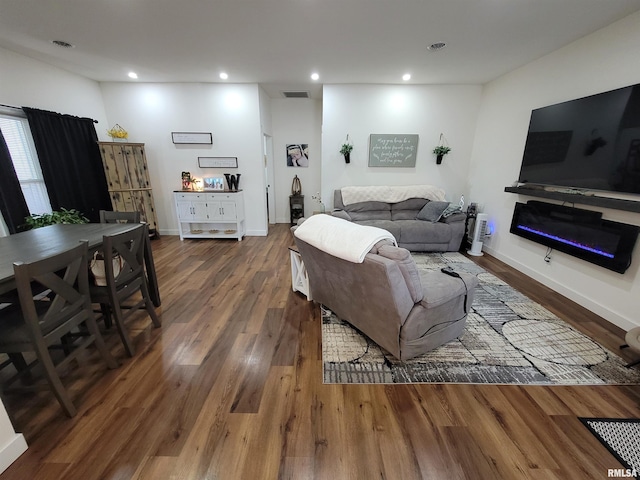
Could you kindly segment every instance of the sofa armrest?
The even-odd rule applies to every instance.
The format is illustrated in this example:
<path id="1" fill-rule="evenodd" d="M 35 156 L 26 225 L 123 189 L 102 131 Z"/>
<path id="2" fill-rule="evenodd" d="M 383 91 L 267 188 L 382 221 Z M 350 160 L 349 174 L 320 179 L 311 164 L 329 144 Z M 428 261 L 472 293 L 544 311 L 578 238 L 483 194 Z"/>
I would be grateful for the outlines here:
<path id="1" fill-rule="evenodd" d="M 331 212 L 331 215 L 348 221 L 352 221 L 351 216 L 346 211 L 337 209 Z"/>
<path id="2" fill-rule="evenodd" d="M 460 222 L 465 222 L 466 218 L 466 214 L 462 212 L 458 212 L 451 215 L 447 217 L 441 217 L 440 221 L 448 224 Z"/>

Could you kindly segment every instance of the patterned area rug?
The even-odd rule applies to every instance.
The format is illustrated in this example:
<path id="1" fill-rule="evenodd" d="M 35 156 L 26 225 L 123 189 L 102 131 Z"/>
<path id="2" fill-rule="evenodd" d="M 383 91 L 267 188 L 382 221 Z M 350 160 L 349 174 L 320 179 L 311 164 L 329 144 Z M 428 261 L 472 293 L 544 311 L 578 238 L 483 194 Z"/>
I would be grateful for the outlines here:
<path id="1" fill-rule="evenodd" d="M 590 384 L 640 384 L 640 369 L 625 368 L 626 362 L 617 355 L 596 343 L 544 308 L 459 253 L 413 254 L 419 269 L 438 270 L 445 266 L 477 275 L 479 281 L 472 309 L 469 314 L 463 336 L 424 355 L 405 362 L 399 361 L 364 335 L 323 308 L 322 331 L 322 345 L 325 383 L 449 383 L 563 385 Z"/>
<path id="2" fill-rule="evenodd" d="M 590 418 L 580 418 L 581 421 L 589 430 L 614 456 L 625 468 L 626 471 L 622 472 L 616 471 L 607 476 L 639 478 L 640 472 L 640 419 L 634 419 Z"/>

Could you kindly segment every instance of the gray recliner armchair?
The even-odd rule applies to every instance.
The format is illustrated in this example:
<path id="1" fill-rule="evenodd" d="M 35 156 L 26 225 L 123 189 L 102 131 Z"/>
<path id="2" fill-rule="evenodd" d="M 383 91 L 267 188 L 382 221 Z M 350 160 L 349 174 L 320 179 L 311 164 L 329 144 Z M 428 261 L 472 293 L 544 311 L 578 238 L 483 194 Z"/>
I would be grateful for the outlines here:
<path id="1" fill-rule="evenodd" d="M 458 277 L 439 272 L 420 273 L 408 250 L 395 246 L 393 238 L 370 237 L 376 242 L 371 247 L 359 240 L 371 229 L 387 232 L 373 227 L 366 227 L 333 217 L 317 214 L 303 223 L 294 232 L 295 240 L 308 274 L 312 299 L 330 309 L 341 319 L 347 321 L 397 358 L 404 361 L 427 352 L 460 336 L 464 330 L 467 315 L 473 302 L 474 290 L 478 282 L 475 276 L 460 272 Z M 361 256 L 362 261 L 342 258 L 325 246 L 332 243 L 332 237 L 343 248 L 358 239 L 366 250 Z M 331 221 L 319 217 L 329 217 Z"/>

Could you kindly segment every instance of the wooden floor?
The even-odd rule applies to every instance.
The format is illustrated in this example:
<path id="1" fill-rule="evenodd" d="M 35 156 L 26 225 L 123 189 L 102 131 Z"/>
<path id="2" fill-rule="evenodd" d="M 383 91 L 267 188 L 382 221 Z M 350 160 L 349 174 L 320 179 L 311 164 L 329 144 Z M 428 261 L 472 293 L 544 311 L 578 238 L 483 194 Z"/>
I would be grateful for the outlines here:
<path id="1" fill-rule="evenodd" d="M 136 325 L 138 354 L 131 360 L 125 357 L 116 333 L 107 333 L 107 340 L 122 366 L 109 372 L 92 352 L 86 365 L 63 378 L 80 413 L 73 420 L 65 417 L 51 393 L 5 396 L 3 400 L 17 431 L 23 432 L 31 448 L 0 476 L 0 480 L 19 479 L 317 479 L 605 479 L 609 469 L 622 467 L 583 426 L 576 417 L 640 417 L 640 386 L 542 387 L 451 385 L 323 385 L 319 307 L 291 290 L 288 248 L 293 240 L 286 224 L 270 228 L 269 237 L 249 237 L 240 242 L 228 240 L 185 240 L 167 236 L 152 242 L 162 298 L 162 329 L 150 329 L 148 318 L 142 317 Z M 623 342 L 620 330 L 486 255 L 475 260 L 612 350 Z"/>

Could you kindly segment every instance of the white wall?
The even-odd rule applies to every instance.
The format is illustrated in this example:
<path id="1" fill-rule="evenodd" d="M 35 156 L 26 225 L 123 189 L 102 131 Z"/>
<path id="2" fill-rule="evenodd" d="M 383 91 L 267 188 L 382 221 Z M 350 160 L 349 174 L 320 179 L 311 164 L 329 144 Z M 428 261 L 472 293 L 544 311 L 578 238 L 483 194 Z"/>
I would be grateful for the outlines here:
<path id="1" fill-rule="evenodd" d="M 640 250 L 636 245 L 634 262 L 624 276 L 559 252 L 553 252 L 551 264 L 544 263 L 545 247 L 510 234 L 509 229 L 515 201 L 525 202 L 531 198 L 505 193 L 503 188 L 517 181 L 531 110 L 543 106 L 606 91 L 640 82 L 640 63 L 637 58 L 640 47 L 640 13 L 636 13 L 620 21 L 502 77 L 485 86 L 478 120 L 470 172 L 471 197 L 479 202 L 494 224 L 495 232 L 485 250 L 625 329 L 640 325 L 640 320 L 637 315 L 637 300 L 640 296 Z M 616 210 L 593 208 L 602 212 L 605 219 L 640 225 L 640 215 Z M 591 208 L 576 204 L 578 208 Z"/>
<path id="2" fill-rule="evenodd" d="M 468 198 L 467 180 L 473 140 L 482 90 L 481 86 L 431 85 L 416 86 L 412 85 L 391 86 L 387 85 L 326 85 L 323 90 L 322 183 L 322 194 L 328 209 L 333 206 L 333 190 L 347 185 L 394 185 L 431 184 L 445 188 L 448 200 L 457 202 L 463 193 Z M 368 167 L 368 143 L 370 134 L 419 134 L 416 166 L 412 168 Z M 444 158 L 442 165 L 437 165 L 432 150 L 438 143 L 442 132 L 453 150 Z M 354 146 L 350 164 L 346 164 L 339 150 L 348 135 Z"/>
<path id="3" fill-rule="evenodd" d="M 103 126 L 106 130 L 106 116 L 100 90 L 98 83 L 4 49 L 0 48 L 0 103 L 12 106 L 20 107 L 24 106 L 95 119 L 99 122 L 95 127 L 98 132 Z"/>
<path id="4" fill-rule="evenodd" d="M 310 215 L 319 207 L 311 197 L 320 191 L 320 177 L 322 162 L 322 144 L 321 140 L 322 126 L 322 101 L 309 99 L 273 99 L 271 102 L 275 171 L 276 211 L 276 223 L 290 223 L 289 197 L 294 176 L 298 176 L 301 182 L 305 205 L 305 217 Z M 287 167 L 286 160 L 286 144 L 309 144 L 309 167 Z"/>
<path id="5" fill-rule="evenodd" d="M 106 111 L 111 125 L 117 123 L 129 131 L 129 141 L 145 143 L 147 159 L 160 230 L 161 233 L 178 234 L 172 191 L 180 188 L 181 172 L 188 171 L 197 178 L 205 176 L 221 176 L 225 173 L 240 174 L 240 187 L 244 192 L 247 235 L 266 235 L 267 230 L 259 91 L 256 84 L 201 84 L 197 83 L 159 84 L 129 83 L 101 83 Z M 170 133 L 175 131 L 190 132 L 211 132 L 213 136 L 213 145 L 174 145 Z M 238 157 L 238 169 L 202 169 L 198 167 L 198 156 L 229 156 Z"/>

